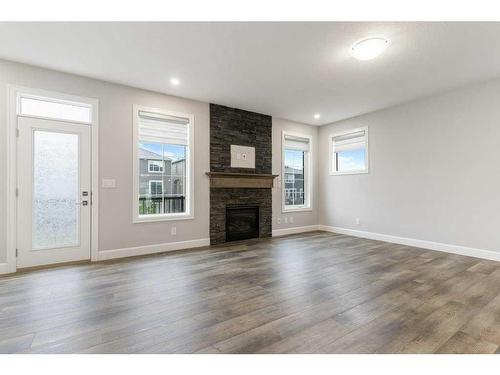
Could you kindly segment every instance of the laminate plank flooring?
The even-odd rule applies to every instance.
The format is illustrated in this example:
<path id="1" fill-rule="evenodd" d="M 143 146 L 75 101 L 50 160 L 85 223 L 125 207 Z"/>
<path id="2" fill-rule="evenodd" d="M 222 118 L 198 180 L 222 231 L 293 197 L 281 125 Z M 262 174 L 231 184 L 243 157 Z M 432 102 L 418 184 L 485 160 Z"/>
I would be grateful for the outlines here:
<path id="1" fill-rule="evenodd" d="M 66 266 L 0 277 L 0 353 L 491 353 L 500 352 L 500 263 L 496 262 L 324 232 L 313 232 L 297 235 L 98 263 Z"/>

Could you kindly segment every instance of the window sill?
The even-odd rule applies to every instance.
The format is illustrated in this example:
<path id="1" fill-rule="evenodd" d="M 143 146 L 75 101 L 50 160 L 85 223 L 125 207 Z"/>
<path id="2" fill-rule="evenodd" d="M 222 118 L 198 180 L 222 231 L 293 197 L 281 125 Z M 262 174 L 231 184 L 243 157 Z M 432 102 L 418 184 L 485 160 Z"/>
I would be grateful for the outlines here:
<path id="1" fill-rule="evenodd" d="M 133 223 L 136 224 L 144 223 L 159 222 L 173 221 L 188 220 L 193 220 L 194 216 L 190 214 L 175 214 L 171 215 L 152 215 L 149 217 L 138 217 L 134 218 Z"/>
<path id="2" fill-rule="evenodd" d="M 367 170 L 363 170 L 365 171 L 361 171 L 339 172 L 330 172 L 330 175 L 333 176 L 349 175 L 362 174 L 367 174 L 370 172 Z"/>
<path id="3" fill-rule="evenodd" d="M 311 207 L 299 207 L 295 208 L 292 207 L 288 208 L 284 208 L 282 209 L 282 213 L 299 212 L 311 212 L 313 211 Z"/>

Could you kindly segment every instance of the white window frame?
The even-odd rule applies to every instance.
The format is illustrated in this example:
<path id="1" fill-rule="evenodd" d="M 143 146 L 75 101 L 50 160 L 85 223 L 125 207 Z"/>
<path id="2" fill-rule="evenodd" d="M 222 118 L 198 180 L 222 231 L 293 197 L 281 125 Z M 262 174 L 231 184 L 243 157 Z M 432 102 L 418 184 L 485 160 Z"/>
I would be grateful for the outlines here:
<path id="1" fill-rule="evenodd" d="M 152 195 L 152 183 L 160 183 L 161 185 L 161 189 L 162 193 L 160 194 L 164 195 L 164 185 L 163 180 L 150 180 L 148 181 L 149 185 L 149 194 Z"/>
<path id="2" fill-rule="evenodd" d="M 93 114 L 94 108 L 94 103 L 90 102 L 83 102 L 80 100 L 88 100 L 91 98 L 85 98 L 79 99 L 80 97 L 58 93 L 42 90 L 28 89 L 31 91 L 19 91 L 17 94 L 16 104 L 17 114 L 24 117 L 35 118 L 68 122 L 68 123 L 87 124 L 91 125 L 94 121 Z M 46 116 L 23 113 L 22 108 L 22 99 L 30 99 L 42 102 L 61 104 L 88 109 L 90 116 L 89 121 L 81 121 L 74 119 L 64 118 L 53 116 Z"/>
<path id="3" fill-rule="evenodd" d="M 312 171 L 313 149 L 313 139 L 311 135 L 287 131 L 283 130 L 282 133 L 281 168 L 282 182 L 281 192 L 282 202 L 282 213 L 306 211 L 312 211 L 313 194 L 312 185 Z M 309 141 L 309 151 L 305 153 L 304 158 L 304 205 L 286 206 L 285 203 L 285 163 L 285 137 L 286 135 L 307 138 Z"/>
<path id="4" fill-rule="evenodd" d="M 164 161 L 158 160 L 148 160 L 148 173 L 164 174 Z M 153 166 L 153 165 L 157 166 L 161 169 L 158 171 L 151 170 L 151 166 Z"/>
<path id="5" fill-rule="evenodd" d="M 165 221 L 186 220 L 194 219 L 194 123 L 195 119 L 193 114 L 182 113 L 160 108 L 153 108 L 140 105 L 133 105 L 133 190 L 132 208 L 133 216 L 132 223 L 141 223 Z M 186 155 L 186 174 L 185 189 L 186 193 L 185 206 L 185 213 L 172 213 L 144 215 L 139 215 L 139 206 L 138 202 L 139 190 L 139 171 L 140 167 L 139 162 L 139 137 L 138 133 L 139 129 L 139 111 L 151 112 L 163 115 L 170 116 L 180 117 L 189 119 L 188 130 L 188 143 Z"/>
<path id="6" fill-rule="evenodd" d="M 329 141 L 329 167 L 330 175 L 344 175 L 365 174 L 369 173 L 369 129 L 367 125 L 363 127 L 355 128 L 330 134 L 328 139 Z M 349 171 L 339 171 L 335 170 L 334 165 L 335 160 L 333 155 L 334 151 L 333 142 L 333 138 L 336 137 L 350 134 L 364 130 L 365 134 L 365 169 L 361 170 Z"/>

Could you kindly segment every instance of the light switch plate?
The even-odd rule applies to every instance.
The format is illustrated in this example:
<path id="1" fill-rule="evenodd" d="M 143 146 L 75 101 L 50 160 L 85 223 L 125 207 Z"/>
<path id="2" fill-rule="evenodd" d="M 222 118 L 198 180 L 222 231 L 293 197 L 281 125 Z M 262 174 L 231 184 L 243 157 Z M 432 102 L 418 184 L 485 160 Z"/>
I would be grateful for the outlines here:
<path id="1" fill-rule="evenodd" d="M 103 179 L 102 182 L 102 187 L 105 188 L 109 189 L 112 188 L 116 188 L 116 180 L 114 179 Z"/>
<path id="2" fill-rule="evenodd" d="M 244 168 L 255 169 L 255 148 L 251 147 L 235 145 L 231 145 L 231 168 Z"/>

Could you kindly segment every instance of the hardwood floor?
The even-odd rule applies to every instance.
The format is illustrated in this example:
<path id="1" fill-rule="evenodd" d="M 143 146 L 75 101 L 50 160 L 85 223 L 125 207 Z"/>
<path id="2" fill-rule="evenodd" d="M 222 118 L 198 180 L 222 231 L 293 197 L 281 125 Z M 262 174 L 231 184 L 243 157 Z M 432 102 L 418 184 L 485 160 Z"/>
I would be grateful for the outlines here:
<path id="1" fill-rule="evenodd" d="M 294 236 L 103 263 L 40 270 L 0 278 L 0 352 L 5 353 L 412 353 L 500 353 L 500 263 L 323 232 L 314 232 Z"/>

